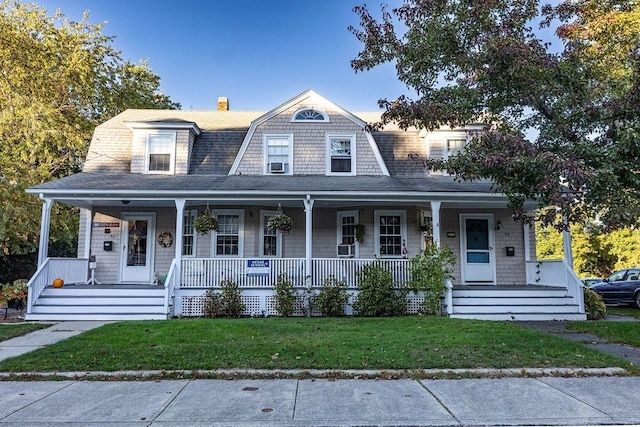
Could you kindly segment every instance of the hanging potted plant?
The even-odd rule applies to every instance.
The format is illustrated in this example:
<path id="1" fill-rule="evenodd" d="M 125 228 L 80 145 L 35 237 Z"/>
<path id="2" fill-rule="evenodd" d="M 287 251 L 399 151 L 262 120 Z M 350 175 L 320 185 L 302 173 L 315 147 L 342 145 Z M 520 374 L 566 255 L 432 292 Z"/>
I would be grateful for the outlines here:
<path id="1" fill-rule="evenodd" d="M 290 233 L 293 227 L 293 222 L 291 218 L 287 215 L 283 213 L 281 205 L 279 205 L 275 215 L 271 216 L 268 220 L 267 224 L 267 228 L 272 231 L 277 231 L 281 233 Z"/>
<path id="2" fill-rule="evenodd" d="M 208 234 L 209 230 L 219 231 L 219 225 L 217 219 L 210 213 L 208 203 L 204 214 L 200 216 L 195 220 L 193 225 L 195 230 L 199 233 L 203 235 Z"/>

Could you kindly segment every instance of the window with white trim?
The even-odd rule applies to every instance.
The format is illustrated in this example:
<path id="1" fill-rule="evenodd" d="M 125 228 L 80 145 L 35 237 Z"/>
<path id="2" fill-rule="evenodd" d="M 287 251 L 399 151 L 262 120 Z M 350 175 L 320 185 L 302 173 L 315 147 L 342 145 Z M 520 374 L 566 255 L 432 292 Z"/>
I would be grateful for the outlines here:
<path id="1" fill-rule="evenodd" d="M 183 217 L 183 233 L 182 242 L 183 246 L 182 251 L 182 255 L 186 257 L 192 257 L 196 255 L 196 234 L 194 226 L 194 223 L 197 217 L 198 211 L 196 210 L 185 210 Z"/>
<path id="2" fill-rule="evenodd" d="M 265 135 L 265 151 L 266 173 L 269 174 L 291 174 L 292 170 L 291 165 L 292 160 L 291 156 L 292 150 L 292 135 Z"/>
<path id="3" fill-rule="evenodd" d="M 376 242 L 376 255 L 383 258 L 402 258 L 404 254 L 402 249 L 406 250 L 406 211 L 400 211 L 396 210 L 392 211 L 380 210 L 382 211 L 375 211 L 374 219 L 375 223 L 374 237 Z"/>
<path id="4" fill-rule="evenodd" d="M 458 138 L 456 139 L 447 139 L 446 142 L 444 156 L 445 160 L 451 157 L 455 156 L 462 151 L 467 142 L 467 140 L 463 138 Z"/>
<path id="5" fill-rule="evenodd" d="M 356 244 L 356 225 L 358 222 L 358 211 L 339 211 L 337 215 L 338 224 L 337 225 L 338 236 L 337 237 L 338 244 L 345 244 L 352 245 Z"/>
<path id="6" fill-rule="evenodd" d="M 174 173 L 176 136 L 176 132 L 158 132 L 156 133 L 148 133 L 146 137 L 145 173 L 169 174 Z"/>
<path id="7" fill-rule="evenodd" d="M 339 135 L 327 134 L 327 174 L 348 175 L 355 175 L 355 135 Z"/>
<path id="8" fill-rule="evenodd" d="M 214 247 L 212 252 L 218 257 L 238 257 L 243 255 L 244 218 L 244 211 L 240 210 L 218 210 L 213 212 L 219 224 L 219 228 L 215 235 L 213 242 Z"/>
<path id="9" fill-rule="evenodd" d="M 278 258 L 282 256 L 282 234 L 275 230 L 271 230 L 267 228 L 267 224 L 270 217 L 276 214 L 276 211 L 260 211 L 260 228 L 261 232 L 260 251 L 260 256 L 265 257 L 276 257 Z"/>
<path id="10" fill-rule="evenodd" d="M 294 122 L 329 122 L 327 114 L 323 111 L 318 110 L 313 108 L 304 108 L 297 111 L 293 114 L 291 121 Z"/>

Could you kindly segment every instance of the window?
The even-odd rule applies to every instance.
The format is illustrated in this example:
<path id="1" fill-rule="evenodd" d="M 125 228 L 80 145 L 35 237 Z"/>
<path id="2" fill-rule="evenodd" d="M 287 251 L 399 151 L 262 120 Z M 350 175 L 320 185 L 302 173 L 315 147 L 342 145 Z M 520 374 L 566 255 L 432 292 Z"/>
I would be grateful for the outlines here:
<path id="1" fill-rule="evenodd" d="M 243 252 L 243 239 L 244 215 L 243 211 L 231 210 L 226 211 L 215 211 L 214 213 L 218 221 L 219 229 L 215 234 L 215 239 L 212 241 L 215 246 L 213 253 L 217 256 L 226 257 L 235 257 L 242 256 Z"/>
<path id="2" fill-rule="evenodd" d="M 406 211 L 375 211 L 375 223 L 376 255 L 385 258 L 400 258 L 406 255 Z"/>
<path id="3" fill-rule="evenodd" d="M 358 256 L 358 243 L 356 237 L 356 226 L 359 222 L 359 211 L 339 211 L 337 214 L 337 257 L 351 257 Z"/>
<path id="4" fill-rule="evenodd" d="M 328 117 L 326 113 L 313 108 L 305 108 L 295 112 L 292 117 L 291 121 L 296 122 L 307 122 L 311 121 L 318 122 L 329 122 Z"/>
<path id="5" fill-rule="evenodd" d="M 195 243 L 196 235 L 194 227 L 194 222 L 197 217 L 197 210 L 188 210 L 184 212 L 183 227 L 183 241 L 182 256 L 195 256 Z"/>
<path id="6" fill-rule="evenodd" d="M 338 212 L 338 245 L 344 244 L 353 245 L 356 243 L 356 225 L 358 222 L 358 211 L 345 211 L 341 212 Z"/>
<path id="7" fill-rule="evenodd" d="M 174 167 L 175 142 L 176 140 L 174 132 L 166 132 L 164 133 L 151 133 L 147 135 L 146 144 L 146 172 L 151 173 L 173 173 Z"/>
<path id="8" fill-rule="evenodd" d="M 260 227 L 261 233 L 260 252 L 260 256 L 265 257 L 281 257 L 281 234 L 276 231 L 278 230 L 269 230 L 267 227 L 268 219 L 277 213 L 274 211 L 261 211 L 260 216 L 261 214 Z"/>
<path id="9" fill-rule="evenodd" d="M 467 140 L 465 139 L 447 139 L 446 142 L 445 159 L 455 156 L 461 151 L 466 144 Z"/>
<path id="10" fill-rule="evenodd" d="M 349 175 L 353 175 L 355 171 L 354 163 L 355 155 L 355 136 L 327 135 L 327 174 Z"/>
<path id="11" fill-rule="evenodd" d="M 266 174 L 291 174 L 291 169 L 290 165 L 291 161 L 291 143 L 292 139 L 291 135 L 265 135 L 266 157 Z"/>

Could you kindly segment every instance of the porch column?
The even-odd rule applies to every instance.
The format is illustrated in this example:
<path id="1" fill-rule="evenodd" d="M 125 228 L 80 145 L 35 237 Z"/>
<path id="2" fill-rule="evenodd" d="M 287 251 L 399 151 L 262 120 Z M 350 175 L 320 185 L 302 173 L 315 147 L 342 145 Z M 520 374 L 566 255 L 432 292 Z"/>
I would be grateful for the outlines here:
<path id="1" fill-rule="evenodd" d="M 572 241 L 570 232 L 568 219 L 565 217 L 563 221 L 565 228 L 563 232 L 563 244 L 564 258 L 568 265 L 573 271 Z"/>
<path id="2" fill-rule="evenodd" d="M 314 201 L 309 194 L 307 195 L 305 200 L 303 200 L 305 209 L 305 277 L 306 285 L 310 289 L 312 280 L 311 281 L 312 269 L 311 267 L 312 263 L 312 212 Z"/>
<path id="3" fill-rule="evenodd" d="M 524 252 L 525 262 L 527 262 L 531 261 L 530 240 L 530 225 L 523 221 L 523 236 Z"/>
<path id="4" fill-rule="evenodd" d="M 89 260 L 91 253 L 92 225 L 93 219 L 93 210 L 91 209 L 81 208 L 81 218 L 83 218 L 85 223 L 84 226 L 85 230 L 84 237 L 84 251 L 82 257 Z"/>
<path id="5" fill-rule="evenodd" d="M 175 241 L 175 252 L 174 257 L 175 261 L 174 274 L 174 283 L 180 284 L 181 272 L 182 249 L 183 245 L 183 238 L 184 216 L 184 210 L 186 203 L 186 199 L 176 199 L 174 200 L 176 207 L 176 226 L 174 243 Z"/>
<path id="6" fill-rule="evenodd" d="M 38 268 L 42 266 L 46 260 L 48 256 L 48 248 L 51 216 L 51 212 L 53 201 L 52 199 L 46 198 L 41 194 L 40 197 L 43 202 L 42 211 L 40 236 L 39 240 L 38 263 Z"/>
<path id="7" fill-rule="evenodd" d="M 438 249 L 440 246 L 440 213 L 441 201 L 431 201 L 432 226 L 432 231 L 434 244 Z"/>

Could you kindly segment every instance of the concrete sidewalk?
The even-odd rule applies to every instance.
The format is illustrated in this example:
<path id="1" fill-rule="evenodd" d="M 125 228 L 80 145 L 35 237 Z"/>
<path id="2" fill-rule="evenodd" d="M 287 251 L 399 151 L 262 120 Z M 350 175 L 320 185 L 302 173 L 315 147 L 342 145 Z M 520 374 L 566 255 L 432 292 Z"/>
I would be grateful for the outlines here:
<path id="1" fill-rule="evenodd" d="M 529 378 L 430 380 L 312 380 L 172 380 L 124 382 L 72 381 L 0 382 L 0 425 L 41 426 L 83 425 L 172 426 L 327 426 L 518 425 L 573 425 L 640 424 L 640 377 L 591 377 L 587 378 Z"/>
<path id="2" fill-rule="evenodd" d="M 53 322 L 50 327 L 32 332 L 28 334 L 4 341 L 0 341 L 0 361 L 12 357 L 18 356 L 45 346 L 53 344 L 91 329 L 97 328 L 108 322 L 90 321 L 69 321 L 57 323 Z"/>

